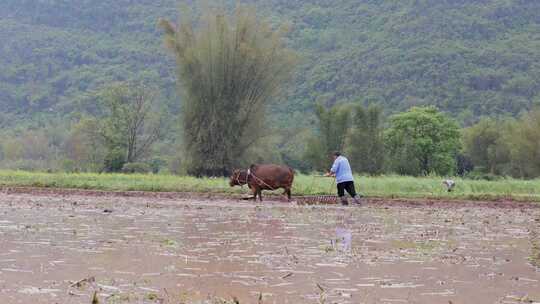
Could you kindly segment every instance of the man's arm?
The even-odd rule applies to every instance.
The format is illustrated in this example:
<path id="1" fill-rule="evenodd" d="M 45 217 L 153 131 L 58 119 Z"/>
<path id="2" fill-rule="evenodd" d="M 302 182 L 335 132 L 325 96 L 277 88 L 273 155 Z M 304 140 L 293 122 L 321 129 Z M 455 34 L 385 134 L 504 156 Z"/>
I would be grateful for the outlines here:
<path id="1" fill-rule="evenodd" d="M 333 164 L 333 165 L 330 170 L 330 171 L 325 174 L 325 176 L 335 176 L 336 173 L 339 167 L 339 163 L 337 159 L 336 159 Z"/>

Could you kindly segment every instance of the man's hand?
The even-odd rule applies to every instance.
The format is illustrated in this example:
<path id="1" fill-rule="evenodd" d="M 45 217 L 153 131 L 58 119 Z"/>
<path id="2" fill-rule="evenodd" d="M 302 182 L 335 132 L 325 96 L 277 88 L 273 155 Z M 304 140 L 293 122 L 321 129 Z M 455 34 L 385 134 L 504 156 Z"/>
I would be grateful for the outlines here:
<path id="1" fill-rule="evenodd" d="M 331 172 L 327 172 L 324 176 L 328 177 L 332 177 L 336 175 L 335 174 Z"/>

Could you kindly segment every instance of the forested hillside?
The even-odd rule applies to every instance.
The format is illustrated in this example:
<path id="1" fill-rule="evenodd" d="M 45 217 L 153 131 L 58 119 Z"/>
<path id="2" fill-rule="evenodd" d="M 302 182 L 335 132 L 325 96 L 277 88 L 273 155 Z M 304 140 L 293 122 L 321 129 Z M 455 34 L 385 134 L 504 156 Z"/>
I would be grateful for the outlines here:
<path id="1" fill-rule="evenodd" d="M 174 15 L 175 1 L 160 1 L 159 5 L 148 5 L 146 1 L 8 1 L 0 2 L 0 37 L 2 44 L 0 51 L 0 105 L 3 112 L 31 115 L 51 112 L 63 115 L 86 109 L 91 111 L 91 101 L 86 100 L 86 93 L 112 81 L 131 79 L 141 79 L 162 85 L 166 94 L 175 93 L 171 88 L 174 82 L 170 59 L 165 53 L 160 42 L 160 35 L 155 25 L 157 18 L 168 13 Z"/>
<path id="2" fill-rule="evenodd" d="M 434 104 L 443 109 L 457 114 L 470 111 L 473 115 L 511 113 L 516 113 L 539 98 L 539 46 L 540 1 L 477 1 L 444 1 L 438 0 L 416 1 L 328 1 L 317 6 L 302 5 L 301 27 L 295 34 L 297 45 L 309 50 L 317 60 L 306 68 L 305 76 L 294 95 L 297 100 L 305 98 L 305 104 L 317 97 L 330 102 L 360 99 L 370 102 L 381 102 L 388 110 L 403 110 L 413 105 Z"/>
<path id="3" fill-rule="evenodd" d="M 302 60 L 290 93 L 277 109 L 290 122 L 290 113 L 311 111 L 316 100 L 328 105 L 359 100 L 383 104 L 387 113 L 406 109 L 413 105 L 433 104 L 468 119 L 483 114 L 517 113 L 539 100 L 540 63 L 540 2 L 531 0 L 472 0 L 468 1 L 414 0 L 403 1 L 313 0 L 307 1 L 249 0 L 272 19 L 291 22 L 290 45 L 300 53 Z M 0 4 L 0 104 L 2 112 L 31 114 L 43 112 L 68 113 L 89 107 L 85 102 L 85 93 L 110 81 L 136 78 L 158 83 L 168 98 L 174 100 L 174 72 L 171 57 L 166 54 L 156 22 L 159 17 L 175 18 L 178 4 L 175 0 L 77 0 L 3 0 Z"/>

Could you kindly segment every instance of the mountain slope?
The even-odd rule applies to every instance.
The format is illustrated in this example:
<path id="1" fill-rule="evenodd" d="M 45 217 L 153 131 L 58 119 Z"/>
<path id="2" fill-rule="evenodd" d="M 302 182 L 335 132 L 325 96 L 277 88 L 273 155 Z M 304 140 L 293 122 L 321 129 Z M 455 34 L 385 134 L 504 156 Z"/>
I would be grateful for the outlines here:
<path id="1" fill-rule="evenodd" d="M 465 119 L 486 114 L 515 114 L 540 102 L 540 2 L 531 0 L 382 0 L 249 0 L 266 16 L 277 22 L 290 21 L 292 25 L 289 44 L 298 51 L 302 59 L 295 79 L 290 86 L 286 99 L 273 107 L 274 118 L 284 124 L 296 124 L 306 111 L 311 111 L 315 102 L 330 104 L 358 101 L 381 103 L 389 113 L 403 110 L 413 105 L 434 104 Z M 3 112 L 31 116 L 37 113 L 50 112 L 66 114 L 92 108 L 84 93 L 115 80 L 144 79 L 162 87 L 169 106 L 178 110 L 174 91 L 174 62 L 162 47 L 160 31 L 155 26 L 158 17 L 175 18 L 177 5 L 175 0 L 39 0 L 3 0 L 0 5 L 0 106 Z"/>

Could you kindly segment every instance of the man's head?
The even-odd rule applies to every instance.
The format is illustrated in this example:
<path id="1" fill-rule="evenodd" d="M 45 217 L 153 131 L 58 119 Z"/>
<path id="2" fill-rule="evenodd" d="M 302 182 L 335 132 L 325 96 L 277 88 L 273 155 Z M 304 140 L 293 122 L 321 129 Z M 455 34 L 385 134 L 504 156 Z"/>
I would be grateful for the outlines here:
<path id="1" fill-rule="evenodd" d="M 334 151 L 332 154 L 332 158 L 335 160 L 336 159 L 340 156 L 341 156 L 341 153 L 338 151 Z"/>

